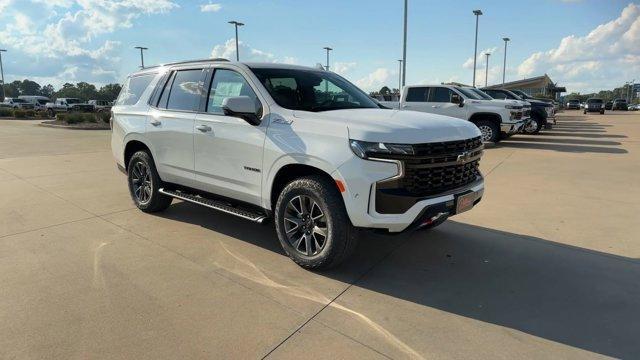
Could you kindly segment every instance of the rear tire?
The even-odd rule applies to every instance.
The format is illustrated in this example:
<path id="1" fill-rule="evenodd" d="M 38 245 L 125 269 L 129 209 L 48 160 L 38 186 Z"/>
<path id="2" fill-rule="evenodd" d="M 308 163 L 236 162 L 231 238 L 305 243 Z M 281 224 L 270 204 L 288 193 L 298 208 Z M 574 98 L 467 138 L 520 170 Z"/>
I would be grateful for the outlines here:
<path id="1" fill-rule="evenodd" d="M 542 128 L 542 121 L 536 116 L 532 116 L 530 121 L 527 125 L 523 131 L 527 134 L 538 134 Z"/>
<path id="2" fill-rule="evenodd" d="M 300 266 L 307 269 L 327 269 L 337 266 L 349 257 L 353 252 L 357 243 L 356 230 L 352 225 L 346 211 L 341 195 L 333 182 L 322 176 L 315 175 L 303 177 L 292 181 L 280 192 L 275 208 L 275 221 L 278 238 L 283 248 L 289 257 Z"/>
<path id="3" fill-rule="evenodd" d="M 495 143 L 499 142 L 500 138 L 500 130 L 498 126 L 493 121 L 483 120 L 476 121 L 476 125 L 481 132 L 481 138 L 483 142 L 491 142 Z"/>
<path id="4" fill-rule="evenodd" d="M 127 166 L 128 182 L 131 197 L 137 207 L 144 212 L 151 213 L 165 210 L 172 203 L 172 197 L 159 193 L 159 189 L 163 186 L 162 182 L 158 174 L 153 160 L 150 154 L 146 151 L 137 151 L 131 158 Z"/>
<path id="5" fill-rule="evenodd" d="M 56 117 L 55 116 L 55 112 L 51 109 L 50 108 L 47 112 L 49 117 L 52 118 Z"/>

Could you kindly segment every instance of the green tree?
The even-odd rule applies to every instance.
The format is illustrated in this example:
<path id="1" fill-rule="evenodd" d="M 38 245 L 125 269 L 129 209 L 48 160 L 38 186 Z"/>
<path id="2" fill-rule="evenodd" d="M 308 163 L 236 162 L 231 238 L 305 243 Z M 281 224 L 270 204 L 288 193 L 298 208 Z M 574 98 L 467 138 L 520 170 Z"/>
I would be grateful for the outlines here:
<path id="1" fill-rule="evenodd" d="M 98 92 L 98 99 L 103 100 L 110 101 L 114 101 L 117 97 L 119 94 L 121 90 L 121 85 L 119 84 L 108 84 L 106 85 L 101 87 Z"/>
<path id="2" fill-rule="evenodd" d="M 43 96 L 45 96 L 50 98 L 54 96 L 55 90 L 53 86 L 54 85 L 48 84 L 44 86 L 43 86 L 41 90 L 42 97 Z"/>
<path id="3" fill-rule="evenodd" d="M 391 91 L 388 86 L 384 86 L 380 89 L 379 94 L 383 95 L 387 95 L 391 94 Z"/>
<path id="4" fill-rule="evenodd" d="M 57 98 L 78 98 L 80 97 L 80 93 L 77 87 L 73 84 L 69 83 L 64 83 L 61 89 L 54 93 L 54 97 Z"/>
<path id="5" fill-rule="evenodd" d="M 37 82 L 26 79 L 22 80 L 24 81 L 18 83 L 20 84 L 18 86 L 20 93 L 20 95 L 41 95 L 41 87 Z"/>

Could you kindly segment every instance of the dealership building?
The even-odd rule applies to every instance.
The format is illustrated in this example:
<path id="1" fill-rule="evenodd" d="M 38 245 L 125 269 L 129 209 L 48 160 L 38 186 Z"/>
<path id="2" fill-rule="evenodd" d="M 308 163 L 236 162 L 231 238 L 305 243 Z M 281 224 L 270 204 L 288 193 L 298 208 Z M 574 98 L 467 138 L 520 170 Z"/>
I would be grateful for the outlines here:
<path id="1" fill-rule="evenodd" d="M 520 90 L 532 96 L 540 94 L 547 96 L 551 96 L 555 99 L 559 99 L 561 93 L 566 92 L 566 87 L 557 86 L 546 73 L 544 75 L 536 77 L 522 79 L 522 80 L 515 81 L 489 86 L 486 88 L 501 88 L 509 90 Z"/>

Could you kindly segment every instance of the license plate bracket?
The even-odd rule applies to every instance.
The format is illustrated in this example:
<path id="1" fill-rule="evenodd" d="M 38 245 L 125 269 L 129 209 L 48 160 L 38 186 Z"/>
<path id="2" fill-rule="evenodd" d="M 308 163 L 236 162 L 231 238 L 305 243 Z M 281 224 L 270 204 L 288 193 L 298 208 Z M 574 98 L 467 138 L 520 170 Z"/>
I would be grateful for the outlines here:
<path id="1" fill-rule="evenodd" d="M 456 202 L 456 214 L 459 214 L 466 211 L 470 210 L 474 205 L 476 198 L 477 197 L 475 192 L 471 192 L 464 194 L 457 197 Z"/>

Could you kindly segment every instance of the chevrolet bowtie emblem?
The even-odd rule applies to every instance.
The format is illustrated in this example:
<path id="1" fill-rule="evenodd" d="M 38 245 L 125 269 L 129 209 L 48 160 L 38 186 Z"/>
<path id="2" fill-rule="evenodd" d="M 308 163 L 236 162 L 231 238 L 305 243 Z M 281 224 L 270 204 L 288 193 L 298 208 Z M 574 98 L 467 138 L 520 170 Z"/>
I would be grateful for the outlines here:
<path id="1" fill-rule="evenodd" d="M 457 156 L 457 158 L 456 162 L 460 164 L 463 164 L 469 161 L 472 156 L 471 152 L 466 151 L 461 154 Z"/>

